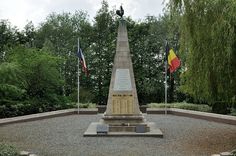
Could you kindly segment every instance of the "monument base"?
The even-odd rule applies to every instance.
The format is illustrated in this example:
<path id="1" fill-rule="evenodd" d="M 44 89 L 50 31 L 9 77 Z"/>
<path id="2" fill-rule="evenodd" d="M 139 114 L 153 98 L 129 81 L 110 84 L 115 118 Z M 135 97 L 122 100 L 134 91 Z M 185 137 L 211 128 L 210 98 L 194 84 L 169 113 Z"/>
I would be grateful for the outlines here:
<path id="1" fill-rule="evenodd" d="M 84 137 L 88 137 L 111 136 L 133 136 L 152 137 L 156 137 L 163 138 L 163 134 L 161 130 L 158 128 L 156 128 L 156 126 L 154 122 L 148 122 L 136 124 L 128 124 L 124 125 L 120 124 L 107 124 L 102 120 L 99 122 L 92 122 L 89 126 L 84 134 Z M 107 130 L 103 131 L 102 130 L 98 132 L 98 127 L 105 127 L 105 128 L 105 130 L 107 126 Z"/>

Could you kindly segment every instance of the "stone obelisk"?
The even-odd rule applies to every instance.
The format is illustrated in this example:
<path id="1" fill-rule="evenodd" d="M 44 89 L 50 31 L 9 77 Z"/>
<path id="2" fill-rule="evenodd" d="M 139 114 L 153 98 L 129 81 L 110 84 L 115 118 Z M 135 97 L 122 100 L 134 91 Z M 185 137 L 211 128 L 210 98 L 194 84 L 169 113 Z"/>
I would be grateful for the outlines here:
<path id="1" fill-rule="evenodd" d="M 139 104 L 137 94 L 133 69 L 130 52 L 126 25 L 126 21 L 122 18 L 120 19 L 118 30 L 118 35 L 117 40 L 116 51 L 110 84 L 108 101 L 106 110 L 102 118 L 99 122 L 95 122 L 91 123 L 87 130 L 84 134 L 84 136 L 102 136 L 106 135 L 113 136 L 147 136 L 164 137 L 160 129 L 156 128 L 155 123 L 151 122 L 146 122 L 144 117 L 139 108 Z"/>
<path id="2" fill-rule="evenodd" d="M 104 114 L 106 119 L 106 116 L 118 116 L 122 115 L 129 116 L 142 116 L 141 111 L 140 113 L 139 105 L 136 88 L 133 69 L 129 46 L 127 33 L 126 22 L 125 20 L 121 19 L 119 23 L 117 40 L 116 51 L 112 73 L 109 90 L 109 94 L 108 98 L 107 107 L 105 114 Z"/>

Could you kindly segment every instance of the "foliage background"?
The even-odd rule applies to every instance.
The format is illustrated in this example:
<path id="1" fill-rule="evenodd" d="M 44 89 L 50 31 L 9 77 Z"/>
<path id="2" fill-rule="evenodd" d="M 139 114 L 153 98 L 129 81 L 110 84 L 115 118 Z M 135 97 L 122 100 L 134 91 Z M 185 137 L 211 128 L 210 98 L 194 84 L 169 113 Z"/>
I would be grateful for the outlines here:
<path id="1" fill-rule="evenodd" d="M 119 19 L 115 14 L 115 10 L 109 10 L 107 1 L 103 1 L 92 23 L 89 21 L 87 13 L 80 11 L 72 13 L 66 12 L 60 14 L 52 13 L 36 28 L 31 21 L 21 31 L 6 20 L 0 20 L 0 110 L 0 117 L 7 117 L 75 107 L 74 104 L 77 100 L 77 38 L 80 37 L 80 46 L 84 53 L 89 71 L 89 78 L 82 73 L 80 75 L 80 99 L 82 103 L 94 103 L 101 105 L 106 105 L 116 43 L 117 30 Z M 220 0 L 195 0 L 191 1 L 185 0 L 170 0 L 163 15 L 158 17 L 148 16 L 140 21 L 135 21 L 130 17 L 126 17 L 129 41 L 139 100 L 140 104 L 164 102 L 164 73 L 165 41 L 167 40 L 181 60 L 181 67 L 173 74 L 168 73 L 168 102 L 187 102 L 199 104 L 209 104 L 216 111 L 224 109 L 227 114 L 232 106 L 236 109 L 236 35 L 235 31 L 236 15 L 236 2 Z"/>

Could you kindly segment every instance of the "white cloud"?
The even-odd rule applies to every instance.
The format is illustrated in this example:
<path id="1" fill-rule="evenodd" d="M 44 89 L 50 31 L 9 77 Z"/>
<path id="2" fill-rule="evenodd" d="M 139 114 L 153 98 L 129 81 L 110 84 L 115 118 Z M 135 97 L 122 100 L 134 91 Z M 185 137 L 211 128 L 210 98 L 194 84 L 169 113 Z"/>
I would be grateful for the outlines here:
<path id="1" fill-rule="evenodd" d="M 92 20 L 98 10 L 101 6 L 101 0 L 0 0 L 1 7 L 0 10 L 0 19 L 8 19 L 14 25 L 22 29 L 28 21 L 32 21 L 36 26 L 44 20 L 45 20 L 46 16 L 52 12 L 58 12 L 56 13 L 67 12 L 73 12 L 76 10 L 80 10 L 87 11 L 89 15 L 91 20 Z M 115 7 L 118 9 L 121 3 L 125 11 L 125 16 L 131 16 L 134 20 L 143 19 L 147 15 L 153 15 L 157 16 L 161 13 L 164 6 L 163 4 L 163 0 L 120 0 L 118 3 L 117 0 L 108 0 L 108 3 L 111 9 Z"/>

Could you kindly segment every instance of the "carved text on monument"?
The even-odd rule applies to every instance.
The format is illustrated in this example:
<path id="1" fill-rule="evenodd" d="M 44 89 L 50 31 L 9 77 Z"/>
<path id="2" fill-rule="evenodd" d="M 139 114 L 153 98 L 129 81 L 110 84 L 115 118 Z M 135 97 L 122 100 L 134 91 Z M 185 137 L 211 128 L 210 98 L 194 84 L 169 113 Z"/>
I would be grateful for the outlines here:
<path id="1" fill-rule="evenodd" d="M 132 90 L 131 81 L 129 69 L 116 69 L 115 77 L 114 90 L 115 91 L 130 91 Z"/>
<path id="2" fill-rule="evenodd" d="M 133 96 L 131 95 L 113 95 L 112 100 L 112 109 L 113 107 L 112 112 L 114 114 L 132 114 L 134 112 L 133 105 Z"/>

